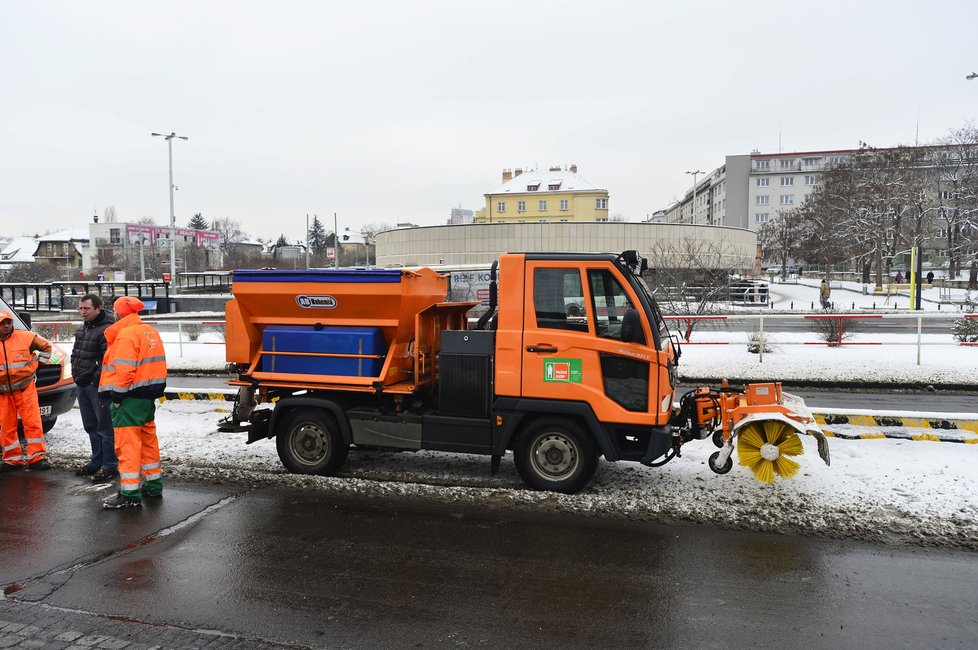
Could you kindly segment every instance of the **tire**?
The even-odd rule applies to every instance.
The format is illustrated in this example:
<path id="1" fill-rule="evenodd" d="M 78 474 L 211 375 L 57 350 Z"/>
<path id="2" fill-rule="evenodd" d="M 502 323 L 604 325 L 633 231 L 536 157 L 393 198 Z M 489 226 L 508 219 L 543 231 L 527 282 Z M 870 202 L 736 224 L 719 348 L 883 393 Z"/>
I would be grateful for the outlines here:
<path id="1" fill-rule="evenodd" d="M 548 417 L 532 421 L 520 435 L 515 450 L 515 464 L 522 479 L 530 488 L 569 494 L 576 493 L 586 485 L 594 474 L 597 464 L 597 454 L 594 442 L 575 422 L 560 418 Z"/>
<path id="2" fill-rule="evenodd" d="M 276 447 L 283 466 L 291 473 L 333 476 L 348 456 L 349 446 L 343 442 L 338 426 L 332 415 L 320 409 L 310 408 L 298 408 L 288 413 L 276 436 Z"/>
<path id="3" fill-rule="evenodd" d="M 48 418 L 42 419 L 42 427 L 45 434 L 49 432 L 55 425 L 57 421 L 57 417 L 52 417 Z"/>
<path id="4" fill-rule="evenodd" d="M 733 462 L 732 457 L 728 456 L 727 460 L 723 466 L 716 465 L 721 452 L 716 452 L 710 456 L 708 462 L 710 469 L 717 474 L 721 475 L 730 472 L 733 466 Z"/>

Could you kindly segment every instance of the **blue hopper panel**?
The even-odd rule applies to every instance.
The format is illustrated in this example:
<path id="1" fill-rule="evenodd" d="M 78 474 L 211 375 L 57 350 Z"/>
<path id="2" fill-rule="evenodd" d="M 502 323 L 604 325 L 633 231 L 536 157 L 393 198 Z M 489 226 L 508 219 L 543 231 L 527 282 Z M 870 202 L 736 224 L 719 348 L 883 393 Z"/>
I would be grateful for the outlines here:
<path id="1" fill-rule="evenodd" d="M 363 377 L 376 377 L 380 375 L 383 365 L 383 358 L 279 355 L 266 353 L 272 352 L 284 352 L 306 354 L 386 355 L 386 346 L 381 330 L 375 327 L 358 327 L 324 326 L 318 329 L 312 326 L 268 326 L 263 333 L 262 348 L 266 354 L 262 355 L 262 371 L 292 374 L 309 374 Z"/>

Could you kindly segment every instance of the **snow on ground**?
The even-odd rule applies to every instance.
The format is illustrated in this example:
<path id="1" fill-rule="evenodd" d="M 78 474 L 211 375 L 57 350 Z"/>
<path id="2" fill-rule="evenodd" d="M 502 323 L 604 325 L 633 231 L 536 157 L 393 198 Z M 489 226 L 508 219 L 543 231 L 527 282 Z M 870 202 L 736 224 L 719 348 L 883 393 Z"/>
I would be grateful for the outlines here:
<path id="1" fill-rule="evenodd" d="M 802 469 L 795 478 L 764 485 L 737 463 L 728 475 L 715 475 L 706 464 L 715 448 L 709 440 L 686 444 L 681 457 L 660 468 L 648 468 L 635 463 L 602 463 L 588 488 L 574 496 L 525 490 L 508 454 L 495 477 L 490 477 L 488 457 L 430 452 L 402 453 L 354 450 L 337 478 L 288 475 L 280 465 L 272 439 L 246 446 L 244 434 L 217 433 L 217 421 L 226 414 L 227 402 L 167 401 L 158 409 L 157 418 L 165 474 L 172 477 L 211 482 L 229 482 L 243 486 L 284 485 L 325 492 L 431 500 L 497 508 L 558 510 L 602 517 L 700 523 L 753 530 L 855 538 L 874 541 L 978 549 L 978 444 L 883 439 L 863 440 L 830 439 L 832 466 L 825 466 L 817 455 L 813 438 L 803 437 Z M 685 345 L 679 371 L 683 377 L 713 378 L 732 377 L 749 380 L 891 382 L 897 385 L 950 384 L 975 387 L 978 349 L 957 346 L 951 338 L 949 333 L 924 335 L 921 364 L 917 366 L 916 334 L 885 335 L 861 334 L 855 341 L 881 340 L 887 345 L 830 347 L 804 344 L 817 339 L 810 334 L 778 333 L 771 336 L 773 351 L 760 358 L 746 350 L 747 334 L 697 327 L 693 342 L 726 342 L 722 345 Z M 224 366 L 224 351 L 219 334 L 205 332 L 199 339 L 207 344 L 176 344 L 175 332 L 165 333 L 170 372 L 214 371 Z M 87 459 L 88 443 L 77 408 L 61 418 L 47 437 L 55 464 L 73 466 Z M 817 280 L 806 278 L 802 284 L 776 284 L 771 287 L 778 313 L 783 302 L 805 304 L 817 300 Z M 856 302 L 856 310 L 867 309 L 880 296 L 862 296 L 861 285 L 852 293 L 834 289 L 836 304 Z M 930 312 L 937 312 L 937 302 L 924 303 Z M 777 310 L 745 312 L 769 315 Z"/>
<path id="2" fill-rule="evenodd" d="M 874 541 L 978 549 L 978 445 L 900 440 L 830 440 L 832 466 L 825 466 L 817 455 L 814 439 L 804 435 L 805 454 L 799 458 L 803 468 L 795 478 L 768 485 L 756 481 L 748 470 L 736 464 L 728 475 L 716 475 L 707 468 L 707 457 L 716 450 L 708 439 L 684 445 L 683 455 L 661 468 L 648 468 L 635 463 L 601 463 L 592 483 L 581 493 L 568 496 L 525 489 L 508 454 L 495 477 L 489 475 L 489 457 L 431 452 L 353 451 L 337 478 L 288 475 L 278 461 L 274 440 L 245 445 L 245 435 L 216 432 L 217 421 L 226 414 L 227 402 L 167 401 L 158 408 L 157 421 L 165 475 L 203 482 L 229 482 L 246 488 L 277 484 L 334 493 L 418 499 L 506 509 L 547 509 L 610 518 L 702 523 L 740 529 L 862 539 Z M 72 467 L 85 461 L 89 448 L 77 408 L 62 418 L 47 436 L 52 459 L 58 465 Z"/>

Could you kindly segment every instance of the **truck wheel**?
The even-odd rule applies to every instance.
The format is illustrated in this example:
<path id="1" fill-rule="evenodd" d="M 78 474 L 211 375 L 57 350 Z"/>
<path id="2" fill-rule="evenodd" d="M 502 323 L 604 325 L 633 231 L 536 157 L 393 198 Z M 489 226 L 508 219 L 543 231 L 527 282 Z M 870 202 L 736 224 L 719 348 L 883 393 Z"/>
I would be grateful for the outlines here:
<path id="1" fill-rule="evenodd" d="M 346 459 L 350 448 L 343 441 L 337 424 L 332 416 L 319 409 L 301 408 L 291 411 L 276 436 L 276 445 L 281 462 L 291 473 L 308 474 L 333 475 Z"/>
<path id="2" fill-rule="evenodd" d="M 592 439 L 575 422 L 558 418 L 543 418 L 533 422 L 521 433 L 515 449 L 515 464 L 524 482 L 531 488 L 571 494 L 583 488 L 592 477 L 597 465 L 597 454 Z"/>

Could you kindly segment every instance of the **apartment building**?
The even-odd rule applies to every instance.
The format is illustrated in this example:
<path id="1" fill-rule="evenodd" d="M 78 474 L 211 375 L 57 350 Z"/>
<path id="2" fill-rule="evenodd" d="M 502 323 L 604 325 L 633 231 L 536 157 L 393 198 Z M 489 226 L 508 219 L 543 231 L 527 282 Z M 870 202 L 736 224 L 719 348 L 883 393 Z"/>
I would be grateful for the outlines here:
<path id="1" fill-rule="evenodd" d="M 598 221 L 608 221 L 609 209 L 609 194 L 607 189 L 601 188 L 579 175 L 577 165 L 565 167 L 554 166 L 544 170 L 505 169 L 502 173 L 502 185 L 485 195 L 486 205 L 475 215 L 475 223 L 591 222 Z"/>

